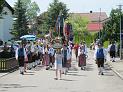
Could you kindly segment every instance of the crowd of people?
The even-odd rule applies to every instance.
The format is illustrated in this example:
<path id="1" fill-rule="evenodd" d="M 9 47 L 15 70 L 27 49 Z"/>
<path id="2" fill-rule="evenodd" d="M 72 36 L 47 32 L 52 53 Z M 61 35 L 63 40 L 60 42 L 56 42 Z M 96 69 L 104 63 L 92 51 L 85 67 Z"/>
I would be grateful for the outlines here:
<path id="1" fill-rule="evenodd" d="M 38 65 L 42 65 L 47 70 L 51 69 L 51 68 L 55 69 L 56 73 L 55 72 L 56 76 L 55 79 L 57 80 L 62 78 L 62 74 L 66 74 L 70 68 L 71 67 L 72 57 L 72 49 L 74 49 L 76 58 L 76 60 L 78 63 L 78 68 L 79 66 L 81 70 L 86 70 L 86 60 L 88 56 L 87 53 L 87 47 L 85 42 L 81 42 L 79 45 L 75 44 L 74 45 L 70 42 L 63 43 L 61 48 L 53 48 L 53 44 L 52 43 L 48 43 L 48 45 L 44 39 L 43 41 L 39 41 L 33 42 L 28 41 L 26 44 L 20 43 L 19 47 L 16 50 L 15 56 L 17 61 L 18 61 L 19 64 L 20 74 L 24 75 L 23 74 L 27 71 L 25 70 L 30 70 Z M 95 49 L 94 58 L 96 62 L 99 71 L 99 75 L 103 75 L 104 63 L 106 61 L 107 57 L 107 53 L 109 52 L 112 62 L 115 62 L 116 46 L 114 42 L 112 42 L 108 47 L 108 49 L 103 48 L 103 44 L 102 43 L 98 43 L 95 45 Z M 59 78 L 57 77 L 60 76 Z"/>

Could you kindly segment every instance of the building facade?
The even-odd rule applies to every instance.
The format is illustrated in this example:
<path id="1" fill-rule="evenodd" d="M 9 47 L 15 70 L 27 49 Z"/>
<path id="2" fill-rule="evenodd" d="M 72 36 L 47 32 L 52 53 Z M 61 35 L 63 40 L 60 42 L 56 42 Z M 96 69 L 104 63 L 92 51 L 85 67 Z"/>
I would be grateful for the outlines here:
<path id="1" fill-rule="evenodd" d="M 14 11 L 10 5 L 5 1 L 4 6 L 2 12 L 2 18 L 0 20 L 0 40 L 5 41 L 3 42 L 10 40 L 11 40 L 12 36 L 10 33 L 12 28 L 13 22 L 13 17 Z"/>

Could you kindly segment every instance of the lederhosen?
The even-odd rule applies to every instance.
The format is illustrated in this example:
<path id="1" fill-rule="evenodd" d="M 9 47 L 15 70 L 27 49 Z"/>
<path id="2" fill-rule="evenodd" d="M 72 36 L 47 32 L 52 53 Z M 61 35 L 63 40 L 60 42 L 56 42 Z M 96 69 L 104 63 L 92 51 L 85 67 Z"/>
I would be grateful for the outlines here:
<path id="1" fill-rule="evenodd" d="M 18 51 L 18 59 L 19 67 L 24 67 L 24 48 L 19 48 Z M 23 55 L 19 55 L 19 50 L 23 50 Z"/>
<path id="2" fill-rule="evenodd" d="M 62 61 L 62 63 L 63 67 L 67 67 L 67 48 L 65 51 L 63 48 L 63 53 L 64 57 Z"/>

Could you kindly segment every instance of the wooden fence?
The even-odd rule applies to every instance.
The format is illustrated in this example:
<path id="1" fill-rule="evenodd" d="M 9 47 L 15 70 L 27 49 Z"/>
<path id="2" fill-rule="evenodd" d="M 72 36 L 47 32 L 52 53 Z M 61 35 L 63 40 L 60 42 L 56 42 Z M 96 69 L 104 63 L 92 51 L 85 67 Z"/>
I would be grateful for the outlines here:
<path id="1" fill-rule="evenodd" d="M 15 58 L 10 58 L 6 59 L 2 58 L 4 59 L 0 59 L 0 72 L 10 72 L 18 68 L 18 63 Z"/>

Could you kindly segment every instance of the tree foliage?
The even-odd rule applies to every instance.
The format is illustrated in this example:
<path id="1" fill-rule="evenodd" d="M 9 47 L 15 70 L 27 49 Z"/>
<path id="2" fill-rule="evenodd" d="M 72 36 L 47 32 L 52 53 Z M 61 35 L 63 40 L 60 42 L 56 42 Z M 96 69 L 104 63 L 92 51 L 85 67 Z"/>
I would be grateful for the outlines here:
<path id="1" fill-rule="evenodd" d="M 50 4 L 47 12 L 48 13 L 48 17 L 47 22 L 49 26 L 50 27 L 54 28 L 59 14 L 60 12 L 61 11 L 63 15 L 64 20 L 68 17 L 68 13 L 69 9 L 67 9 L 66 4 L 62 3 L 64 2 L 59 2 L 59 0 L 54 0 L 53 3 Z"/>
<path id="2" fill-rule="evenodd" d="M 1 14 L 3 7 L 5 0 L 0 0 L 0 14 Z"/>
<path id="3" fill-rule="evenodd" d="M 14 35 L 16 39 L 18 39 L 23 35 L 28 34 L 28 29 L 27 22 L 26 13 L 26 9 L 22 1 L 23 0 L 18 0 L 15 5 L 14 8 L 15 12 L 14 13 L 14 17 L 15 21 L 14 19 L 13 29 L 11 33 L 12 34 Z"/>
<path id="4" fill-rule="evenodd" d="M 62 12 L 64 19 L 64 20 L 68 17 L 68 13 L 69 9 L 67 9 L 66 4 L 62 3 L 64 2 L 59 2 L 59 0 L 54 0 L 49 6 L 48 10 L 45 12 L 41 14 L 37 17 L 38 31 L 41 35 L 45 35 L 45 34 L 49 33 L 49 30 L 53 30 L 51 31 L 55 30 L 56 23 L 59 13 Z M 55 33 L 57 32 L 53 32 L 53 34 Z"/>
<path id="5" fill-rule="evenodd" d="M 122 16 L 123 15 L 122 11 L 121 13 L 119 9 L 112 9 L 109 17 L 109 20 L 105 22 L 107 23 L 104 24 L 104 27 L 101 34 L 102 34 L 102 39 L 103 41 L 110 40 L 112 41 L 113 40 L 119 41 L 120 35 L 119 36 L 120 30 L 120 12 Z"/>
<path id="6" fill-rule="evenodd" d="M 14 7 L 15 11 L 14 18 L 15 19 L 13 27 L 13 31 L 11 33 L 16 37 L 14 38 L 19 38 L 20 36 L 25 35 L 29 33 L 33 33 L 32 31 L 36 30 L 36 26 L 34 25 L 36 25 L 35 20 L 36 22 L 37 15 L 40 10 L 37 4 L 35 3 L 37 2 L 31 2 L 31 0 L 18 0 L 15 5 Z M 30 25 L 30 30 L 29 28 Z"/>
<path id="7" fill-rule="evenodd" d="M 72 25 L 74 33 L 74 41 L 75 43 L 79 43 L 83 40 L 84 40 L 90 39 L 87 37 L 91 34 L 87 31 L 87 25 L 89 21 L 86 17 L 81 17 L 80 15 L 72 14 L 71 14 L 68 19 L 68 23 L 69 21 Z M 87 38 L 88 39 L 86 39 L 86 38 Z"/>
<path id="8" fill-rule="evenodd" d="M 45 12 L 43 13 L 38 16 L 36 21 L 38 25 L 37 24 L 38 28 L 38 33 L 41 34 L 42 37 L 43 35 L 48 33 L 49 32 L 48 29 L 48 25 L 46 19 L 47 21 L 48 16 L 47 12 Z"/>

